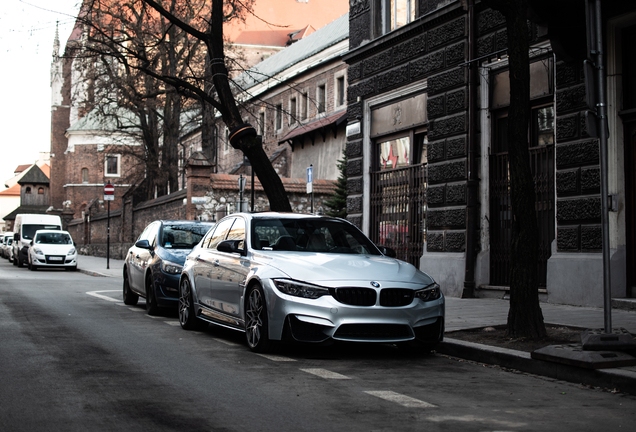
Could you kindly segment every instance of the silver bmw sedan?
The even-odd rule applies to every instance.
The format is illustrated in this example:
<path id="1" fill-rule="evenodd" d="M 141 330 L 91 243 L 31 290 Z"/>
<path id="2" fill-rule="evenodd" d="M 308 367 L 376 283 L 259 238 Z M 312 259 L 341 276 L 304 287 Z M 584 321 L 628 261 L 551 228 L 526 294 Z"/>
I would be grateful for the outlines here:
<path id="1" fill-rule="evenodd" d="M 187 257 L 179 283 L 179 320 L 183 329 L 198 329 L 210 323 L 244 332 L 249 348 L 256 352 L 268 352 L 276 341 L 320 343 L 336 340 L 342 341 L 392 343 L 420 347 L 428 351 L 442 340 L 444 331 L 444 298 L 439 286 L 430 276 L 407 263 L 388 256 L 389 249 L 376 247 L 356 226 L 342 219 L 310 215 L 285 213 L 237 213 L 225 217 L 209 232 Z"/>

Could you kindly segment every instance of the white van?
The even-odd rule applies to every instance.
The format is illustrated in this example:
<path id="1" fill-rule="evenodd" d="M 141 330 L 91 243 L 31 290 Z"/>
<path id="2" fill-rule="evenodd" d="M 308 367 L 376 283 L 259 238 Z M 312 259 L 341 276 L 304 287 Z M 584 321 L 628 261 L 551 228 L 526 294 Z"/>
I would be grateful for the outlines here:
<path id="1" fill-rule="evenodd" d="M 22 267 L 24 263 L 28 263 L 28 257 L 27 255 L 29 246 L 37 230 L 47 229 L 58 230 L 62 230 L 62 224 L 60 216 L 55 215 L 37 214 L 17 214 L 13 228 L 14 235 L 13 250 L 13 264 Z"/>

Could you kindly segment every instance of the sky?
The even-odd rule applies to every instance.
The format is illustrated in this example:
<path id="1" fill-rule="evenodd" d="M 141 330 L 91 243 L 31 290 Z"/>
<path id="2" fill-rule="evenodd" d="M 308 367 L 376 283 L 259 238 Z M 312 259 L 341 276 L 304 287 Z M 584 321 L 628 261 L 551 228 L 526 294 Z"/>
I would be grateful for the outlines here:
<path id="1" fill-rule="evenodd" d="M 2 0 L 0 11 L 0 83 L 3 88 L 0 93 L 3 97 L 0 106 L 0 183 L 0 191 L 5 189 L 5 181 L 13 177 L 14 170 L 20 165 L 34 163 L 38 158 L 40 152 L 48 152 L 50 148 L 50 119 L 51 103 L 50 72 L 56 23 L 59 22 L 60 45 L 62 50 L 72 30 L 79 7 L 80 0 Z"/>

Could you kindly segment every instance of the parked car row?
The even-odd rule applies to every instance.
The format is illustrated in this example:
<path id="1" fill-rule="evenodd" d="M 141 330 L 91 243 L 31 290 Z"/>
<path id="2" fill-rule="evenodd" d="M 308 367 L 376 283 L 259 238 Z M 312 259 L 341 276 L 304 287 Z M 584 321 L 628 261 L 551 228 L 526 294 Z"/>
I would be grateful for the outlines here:
<path id="1" fill-rule="evenodd" d="M 428 275 L 410 264 L 393 258 L 391 249 L 376 246 L 357 227 L 342 219 L 310 215 L 273 213 L 239 213 L 227 216 L 215 225 L 189 221 L 156 221 L 147 226 L 126 256 L 123 273 L 123 298 L 125 304 L 134 305 L 144 296 L 149 314 L 156 314 L 161 307 L 177 307 L 181 327 L 186 330 L 199 329 L 211 324 L 243 332 L 250 350 L 267 353 L 276 342 L 285 341 L 320 344 L 338 341 L 395 343 L 399 346 L 430 349 L 442 340 L 444 331 L 445 301 L 439 285 Z"/>
<path id="2" fill-rule="evenodd" d="M 77 251 L 73 240 L 70 234 L 62 229 L 61 217 L 54 215 L 28 214 L 18 214 L 14 222 L 14 232 L 5 233 L 0 242 L 0 255 L 6 258 L 16 266 L 21 267 L 26 263 L 31 270 L 36 270 L 40 267 L 61 268 L 68 270 L 77 270 Z"/>
<path id="3" fill-rule="evenodd" d="M 14 232 L 6 232 L 2 234 L 0 245 L 0 256 L 4 258 L 9 260 L 9 262 L 13 262 L 13 238 Z"/>

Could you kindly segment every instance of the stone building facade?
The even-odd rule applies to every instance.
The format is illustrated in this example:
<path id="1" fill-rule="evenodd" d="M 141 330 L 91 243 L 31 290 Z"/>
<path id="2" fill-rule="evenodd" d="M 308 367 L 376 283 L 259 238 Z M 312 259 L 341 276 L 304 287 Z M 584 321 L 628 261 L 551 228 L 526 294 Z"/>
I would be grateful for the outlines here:
<path id="1" fill-rule="evenodd" d="M 398 0 L 396 9 L 387 10 L 385 0 L 354 0 L 350 2 L 350 52 L 344 57 L 348 65 L 348 217 L 374 240 L 397 248 L 405 258 L 431 274 L 449 296 L 504 296 L 507 291 L 509 262 L 510 206 L 506 134 L 509 99 L 506 25 L 504 17 L 480 1 Z M 588 133 L 585 122 L 586 96 L 582 64 L 561 28 L 568 19 L 580 26 L 581 11 L 559 10 L 543 1 L 530 1 L 536 13 L 528 24 L 530 38 L 531 108 L 529 142 L 541 239 L 539 270 L 541 299 L 558 303 L 597 306 L 603 305 L 601 208 L 599 154 L 599 141 Z M 634 93 L 634 66 L 632 59 L 636 7 L 626 5 L 604 5 L 603 19 L 608 28 L 608 100 L 610 107 L 609 192 L 616 195 L 616 211 L 610 213 L 610 245 L 612 260 L 612 293 L 615 298 L 635 296 L 633 272 L 636 242 L 631 228 L 635 209 L 633 170 L 634 127 L 630 109 L 636 108 Z M 584 11 L 581 40 L 585 48 Z"/>

